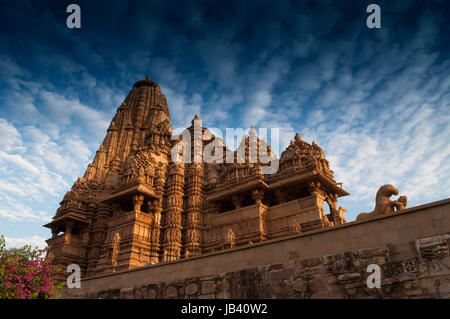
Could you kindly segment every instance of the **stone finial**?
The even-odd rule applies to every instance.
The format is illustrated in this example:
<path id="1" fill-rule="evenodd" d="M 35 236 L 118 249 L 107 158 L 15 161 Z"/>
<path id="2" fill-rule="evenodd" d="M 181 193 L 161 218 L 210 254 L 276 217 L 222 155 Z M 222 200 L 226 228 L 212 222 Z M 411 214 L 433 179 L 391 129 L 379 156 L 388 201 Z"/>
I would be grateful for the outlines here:
<path id="1" fill-rule="evenodd" d="M 146 81 L 150 81 L 151 80 L 150 75 L 147 74 L 145 79 Z"/>
<path id="2" fill-rule="evenodd" d="M 295 142 L 299 143 L 301 140 L 301 135 L 298 133 L 296 133 L 294 140 L 295 138 Z"/>
<path id="3" fill-rule="evenodd" d="M 196 113 L 192 121 L 191 122 L 192 125 L 194 125 L 194 123 L 196 120 L 200 120 L 198 113 L 197 115 Z"/>
<path id="4" fill-rule="evenodd" d="M 249 132 L 249 136 L 254 137 L 256 136 L 256 128 L 255 130 L 254 126 L 250 126 Z"/>

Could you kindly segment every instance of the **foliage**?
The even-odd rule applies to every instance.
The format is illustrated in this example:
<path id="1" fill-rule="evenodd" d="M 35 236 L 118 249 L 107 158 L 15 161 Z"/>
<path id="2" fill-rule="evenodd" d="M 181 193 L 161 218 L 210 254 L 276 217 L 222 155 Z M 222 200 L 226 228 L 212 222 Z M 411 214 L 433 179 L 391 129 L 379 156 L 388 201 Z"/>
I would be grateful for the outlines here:
<path id="1" fill-rule="evenodd" d="M 6 249 L 4 236 L 0 236 L 0 299 L 12 299 L 16 298 L 27 299 L 52 299 L 58 297 L 58 290 L 62 288 L 65 282 L 56 285 L 50 274 L 60 270 L 55 267 L 47 256 L 47 252 L 48 248 L 42 249 L 37 248 L 32 249 L 31 246 L 27 245 L 19 249 L 16 248 Z"/>

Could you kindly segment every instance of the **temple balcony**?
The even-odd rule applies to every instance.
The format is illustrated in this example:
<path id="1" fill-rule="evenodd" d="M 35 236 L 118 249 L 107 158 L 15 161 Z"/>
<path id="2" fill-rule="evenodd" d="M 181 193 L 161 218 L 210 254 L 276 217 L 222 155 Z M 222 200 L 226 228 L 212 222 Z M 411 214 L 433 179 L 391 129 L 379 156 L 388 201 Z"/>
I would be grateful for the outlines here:
<path id="1" fill-rule="evenodd" d="M 247 245 L 251 242 L 260 242 L 266 238 L 267 234 L 265 221 L 267 215 L 268 207 L 262 204 L 255 204 L 244 207 L 217 214 L 213 214 L 207 221 L 208 229 L 212 229 L 206 232 L 205 245 L 205 250 L 218 250 L 226 248 L 231 244 L 227 242 L 227 235 L 231 230 L 235 236 L 235 241 L 232 246 L 236 246 Z"/>

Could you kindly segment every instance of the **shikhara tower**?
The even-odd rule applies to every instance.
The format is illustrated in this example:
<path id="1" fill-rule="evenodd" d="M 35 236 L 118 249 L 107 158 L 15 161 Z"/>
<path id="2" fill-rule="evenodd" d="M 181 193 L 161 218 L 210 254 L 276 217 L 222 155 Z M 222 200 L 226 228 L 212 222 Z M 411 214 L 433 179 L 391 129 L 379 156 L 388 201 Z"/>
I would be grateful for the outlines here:
<path id="1" fill-rule="evenodd" d="M 345 223 L 345 209 L 337 206 L 337 198 L 349 194 L 334 179 L 323 151 L 317 144 L 304 142 L 298 133 L 279 159 L 279 170 L 274 174 L 263 174 L 260 162 L 254 163 L 249 160 L 249 137 L 244 137 L 240 147 L 245 148 L 245 163 L 207 163 L 203 160 L 184 162 L 173 161 L 171 153 L 178 140 L 172 138 L 172 129 L 168 104 L 158 85 L 147 76 L 145 80 L 138 81 L 119 108 L 109 127 L 105 138 L 83 178 L 78 178 L 70 191 L 66 193 L 52 221 L 44 226 L 52 229 L 52 238 L 47 240 L 55 264 L 62 267 L 74 263 L 80 265 L 84 277 L 107 272 L 119 271 L 186 258 L 210 252 L 246 245 Z M 219 139 L 211 135 L 211 139 L 190 143 L 192 156 L 211 142 L 219 143 L 225 152 L 231 152 Z M 270 148 L 265 141 L 257 139 L 258 150 L 263 147 L 270 152 Z M 188 129 L 194 137 L 194 121 L 201 122 L 197 115 Z M 329 205 L 329 214 L 325 214 L 324 201 Z M 208 133 L 207 129 L 200 126 L 203 133 Z"/>

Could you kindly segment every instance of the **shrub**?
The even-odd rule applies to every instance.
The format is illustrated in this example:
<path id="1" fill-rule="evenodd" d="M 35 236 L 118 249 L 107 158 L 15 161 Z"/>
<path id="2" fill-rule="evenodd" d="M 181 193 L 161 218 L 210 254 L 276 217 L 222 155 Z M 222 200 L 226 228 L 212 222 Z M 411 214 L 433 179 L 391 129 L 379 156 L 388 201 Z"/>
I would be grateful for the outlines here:
<path id="1" fill-rule="evenodd" d="M 6 249 L 4 236 L 0 236 L 0 299 L 12 299 L 16 298 L 27 299 L 52 299 L 58 297 L 58 291 L 63 287 L 64 283 L 56 284 L 52 278 L 52 273 L 60 270 L 55 267 L 47 256 L 47 252 L 48 248 L 42 249 L 37 248 L 32 249 L 31 246 L 27 245 L 19 249 L 16 248 Z"/>

